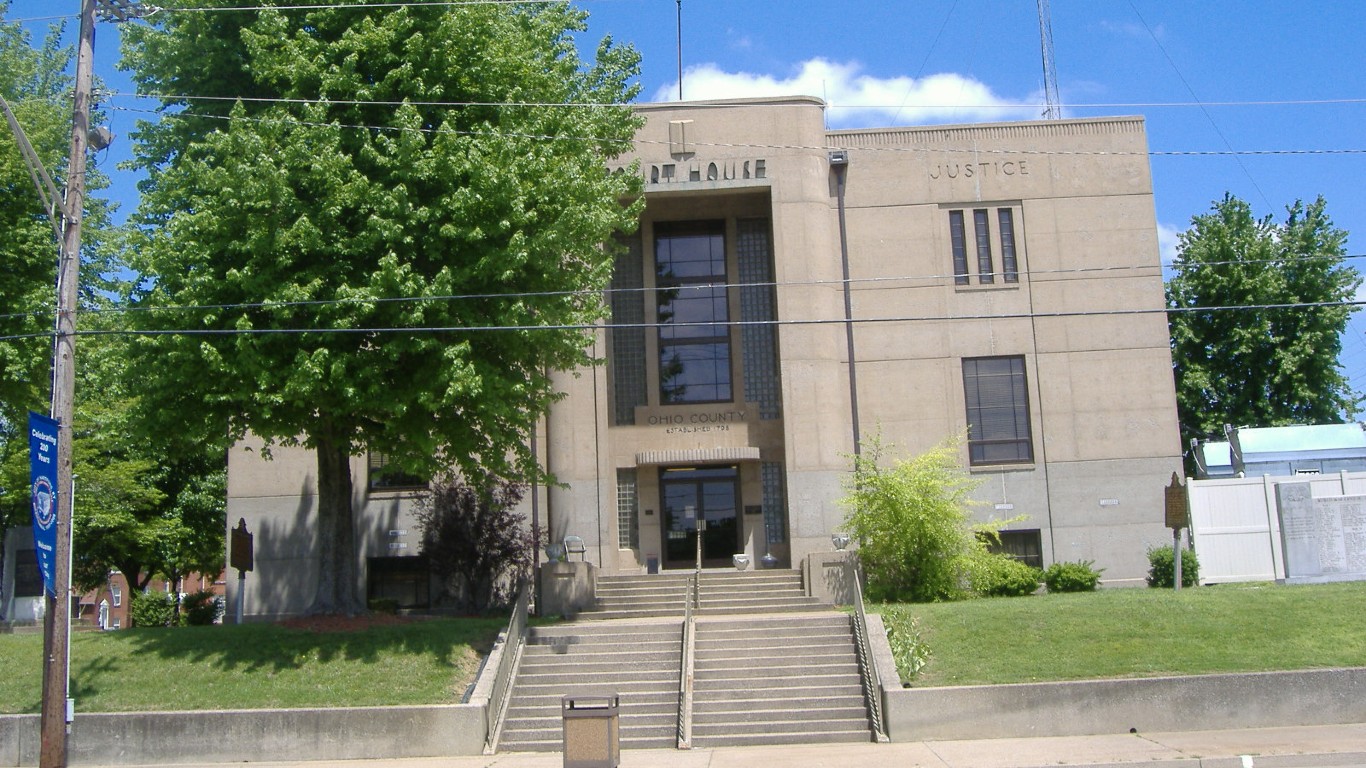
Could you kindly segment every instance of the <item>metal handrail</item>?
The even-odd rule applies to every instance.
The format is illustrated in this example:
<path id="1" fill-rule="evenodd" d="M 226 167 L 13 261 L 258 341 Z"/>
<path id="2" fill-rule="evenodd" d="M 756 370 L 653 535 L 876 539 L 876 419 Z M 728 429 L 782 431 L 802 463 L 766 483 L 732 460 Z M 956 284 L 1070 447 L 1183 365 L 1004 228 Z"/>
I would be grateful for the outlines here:
<path id="1" fill-rule="evenodd" d="M 519 594 L 502 641 L 504 646 L 499 662 L 486 710 L 486 748 L 493 748 L 510 693 L 514 674 L 527 633 L 530 593 L 528 580 L 524 577 L 519 581 Z"/>
<path id="2" fill-rule="evenodd" d="M 697 593 L 698 574 L 694 574 L 689 580 L 688 595 L 685 599 L 685 609 L 682 638 L 677 744 L 678 749 L 691 749 L 695 656 L 695 620 L 693 612 L 693 606 Z"/>
<path id="3" fill-rule="evenodd" d="M 872 652 L 860 579 L 855 560 L 848 561 L 853 586 L 855 609 L 852 619 L 860 672 L 872 730 L 876 741 L 881 742 L 889 741 L 883 720 L 881 702 L 881 681 Z"/>

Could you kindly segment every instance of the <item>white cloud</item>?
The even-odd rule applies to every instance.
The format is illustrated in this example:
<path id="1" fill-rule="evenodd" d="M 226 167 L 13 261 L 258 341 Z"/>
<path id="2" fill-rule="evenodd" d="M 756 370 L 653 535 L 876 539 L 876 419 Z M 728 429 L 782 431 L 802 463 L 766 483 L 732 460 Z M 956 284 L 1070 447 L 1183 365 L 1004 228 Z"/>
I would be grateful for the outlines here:
<path id="1" fill-rule="evenodd" d="M 1165 26 L 1161 24 L 1150 28 L 1141 23 L 1133 22 L 1117 22 L 1102 20 L 1099 24 L 1100 29 L 1117 37 L 1125 37 L 1146 40 L 1155 38 L 1161 40 L 1167 36 Z"/>
<path id="2" fill-rule="evenodd" d="M 701 100 L 804 95 L 819 97 L 827 101 L 829 121 L 833 127 L 859 127 L 879 125 L 998 121 L 1040 118 L 1042 100 L 1034 94 L 1022 99 L 1010 99 L 993 93 L 989 86 L 969 76 L 952 73 L 935 74 L 918 79 L 907 77 L 879 78 L 865 73 L 858 62 L 837 62 L 817 58 L 803 62 L 791 76 L 784 78 L 745 72 L 727 72 L 710 63 L 689 67 L 683 74 L 685 100 Z M 675 82 L 659 88 L 652 97 L 657 101 L 675 100 L 679 85 Z"/>
<path id="3" fill-rule="evenodd" d="M 1183 230 L 1159 222 L 1157 227 L 1159 248 L 1162 264 L 1166 267 L 1173 263 L 1177 255 L 1177 248 L 1179 240 L 1179 236 Z"/>

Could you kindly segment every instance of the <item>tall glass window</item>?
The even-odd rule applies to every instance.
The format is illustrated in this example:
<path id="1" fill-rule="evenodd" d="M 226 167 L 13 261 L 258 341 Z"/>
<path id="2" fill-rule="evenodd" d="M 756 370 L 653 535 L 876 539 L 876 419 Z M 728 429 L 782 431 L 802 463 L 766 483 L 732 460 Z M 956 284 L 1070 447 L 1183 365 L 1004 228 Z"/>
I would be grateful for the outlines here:
<path id="1" fill-rule="evenodd" d="M 969 458 L 972 465 L 1023 463 L 1033 461 L 1025 366 L 1023 356 L 969 358 L 962 361 L 968 431 Z"/>
<path id="2" fill-rule="evenodd" d="M 660 404 L 727 402 L 733 400 L 731 354 L 724 226 L 721 221 L 655 225 L 655 244 Z"/>

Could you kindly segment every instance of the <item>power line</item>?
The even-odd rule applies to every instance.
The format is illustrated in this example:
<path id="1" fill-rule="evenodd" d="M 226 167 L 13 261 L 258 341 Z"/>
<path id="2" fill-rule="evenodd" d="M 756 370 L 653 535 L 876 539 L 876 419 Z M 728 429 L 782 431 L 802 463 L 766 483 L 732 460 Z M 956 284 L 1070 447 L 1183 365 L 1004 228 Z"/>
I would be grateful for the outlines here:
<path id="1" fill-rule="evenodd" d="M 1134 14 L 1138 17 L 1143 26 L 1186 89 L 1198 103 L 1199 98 L 1163 45 L 1146 20 L 1130 0 L 1129 5 Z M 1241 161 L 1241 155 L 1234 155 L 1236 162 L 1265 204 L 1269 208 L 1273 207 L 1269 199 L 1249 170 Z M 1209 113 L 1204 104 L 1200 102 L 1199 107 L 1208 122 L 1227 149 L 1232 150 L 1231 144 L 1220 127 Z"/>
<path id="2" fill-rule="evenodd" d="M 406 297 L 379 297 L 285 301 L 268 301 L 201 305 L 101 307 L 82 309 L 83 314 L 133 314 L 153 312 L 277 309 L 317 306 L 338 306 L 352 304 L 377 304 L 462 301 L 510 300 L 534 298 L 579 297 L 584 298 L 654 292 L 669 290 L 673 286 L 655 287 L 558 290 Z M 950 273 L 928 273 L 852 278 L 847 281 L 841 279 L 689 284 L 690 289 L 711 289 L 839 287 L 847 282 L 851 285 L 941 281 L 957 277 Z M 1073 275 L 1152 271 L 1160 268 L 1153 265 L 1124 265 L 1118 266 L 1064 268 L 1040 270 L 1020 270 L 1017 274 L 1026 279 L 1055 275 Z M 1347 254 L 1340 256 L 1300 256 L 1283 259 L 1260 259 L 1198 262 L 1191 265 L 1199 268 L 1238 265 L 1366 259 L 1366 254 Z M 0 313 L 0 320 L 23 318 L 46 317 L 46 312 Z"/>
<path id="3" fill-rule="evenodd" d="M 431 128 L 315 122 L 281 117 L 240 116 L 174 113 L 164 113 L 154 110 L 110 106 L 110 110 L 134 113 L 155 114 L 162 118 L 181 119 L 201 119 L 290 125 L 302 127 L 397 132 L 407 131 L 433 135 L 479 136 L 502 138 L 518 138 L 550 141 L 615 142 L 627 140 L 616 138 L 488 131 L 471 131 Z M 1366 148 L 1305 149 L 1283 150 L 1149 150 L 1144 152 L 1114 151 L 999 149 L 974 148 L 971 152 L 981 155 L 1014 156 L 1147 156 L 1156 157 L 1225 156 L 1366 155 Z M 732 142 L 700 142 L 689 142 L 697 147 L 825 152 L 835 145 L 821 146 Z M 927 153 L 943 151 L 941 146 L 884 146 L 871 147 L 843 146 L 850 151 L 869 152 L 909 152 Z M 667 145 L 668 140 L 630 139 L 634 144 Z M 893 129 L 913 132 L 921 128 Z"/>
<path id="4" fill-rule="evenodd" d="M 209 336 L 337 334 L 377 335 L 399 333 L 466 333 L 544 331 L 573 331 L 675 328 L 725 328 L 840 325 L 850 322 L 867 325 L 903 323 L 1057 319 L 1097 317 L 1138 316 L 1157 314 L 1354 307 L 1366 305 L 1366 299 L 1336 302 L 1306 302 L 1269 304 L 1091 310 L 1063 312 L 1033 312 L 934 316 L 918 315 L 854 318 L 825 318 L 712 322 L 628 323 L 597 323 L 530 325 L 446 326 L 383 326 L 358 328 L 160 329 L 103 329 L 78 331 L 78 335 L 99 336 Z M 0 336 L 0 341 L 46 337 L 47 332 Z"/>
<path id="5" fill-rule="evenodd" d="M 161 311 L 197 311 L 235 309 L 281 309 L 312 306 L 337 306 L 351 304 L 377 304 L 502 299 L 609 296 L 636 293 L 652 293 L 669 288 L 657 286 L 653 288 L 618 288 L 475 294 L 454 294 L 420 297 L 382 297 L 304 300 L 281 302 L 267 301 L 230 304 L 88 308 L 81 310 L 86 314 L 128 314 Z M 687 287 L 711 289 L 834 287 L 842 286 L 846 281 L 839 279 L 815 280 L 696 284 Z M 1022 277 L 1031 278 L 1052 275 L 1069 275 L 1151 271 L 1158 268 L 1151 265 L 1125 265 L 1121 266 L 1063 268 L 1043 270 L 1022 270 L 1017 273 Z M 1221 266 L 1278 263 L 1295 263 L 1366 258 L 1366 254 L 1348 254 L 1341 256 L 1301 256 L 1284 259 L 1233 260 L 1198 262 L 1191 265 L 1200 268 Z M 934 273 L 851 278 L 849 284 L 879 284 L 946 280 L 957 276 L 949 273 Z M 0 314 L 0 320 L 20 318 L 47 317 L 46 312 L 33 312 Z"/>
<path id="6" fill-rule="evenodd" d="M 316 103 L 383 106 L 410 103 L 416 106 L 479 107 L 590 107 L 623 106 L 617 103 L 587 102 L 513 102 L 433 101 L 429 102 L 311 98 L 251 97 L 109 91 L 101 95 L 114 98 L 156 99 L 168 101 L 226 101 L 241 100 L 245 102 Z M 1103 102 L 1058 104 L 1061 108 L 1078 109 L 1168 108 L 1242 107 L 1366 105 L 1366 98 L 1336 98 L 1332 99 L 1309 99 L 1194 102 Z M 867 110 L 914 109 L 950 109 L 970 107 L 976 109 L 1016 110 L 1029 104 L 919 104 L 915 105 L 843 104 L 828 103 L 826 109 L 862 109 Z M 722 104 L 695 102 L 662 102 L 673 109 L 787 108 L 791 105 L 777 104 Z M 629 104 L 624 106 L 644 106 L 644 104 Z"/>

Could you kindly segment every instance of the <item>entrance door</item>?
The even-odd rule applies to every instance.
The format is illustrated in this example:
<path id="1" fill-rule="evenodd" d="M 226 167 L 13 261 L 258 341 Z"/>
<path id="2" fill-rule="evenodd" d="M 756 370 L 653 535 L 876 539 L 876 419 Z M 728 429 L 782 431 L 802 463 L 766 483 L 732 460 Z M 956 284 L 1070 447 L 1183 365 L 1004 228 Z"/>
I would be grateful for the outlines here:
<path id="1" fill-rule="evenodd" d="M 665 561 L 665 568 L 692 568 L 696 561 L 698 531 L 701 527 L 703 566 L 730 566 L 733 553 L 739 552 L 738 473 L 736 466 L 680 469 L 666 469 L 661 472 L 661 488 Z"/>

